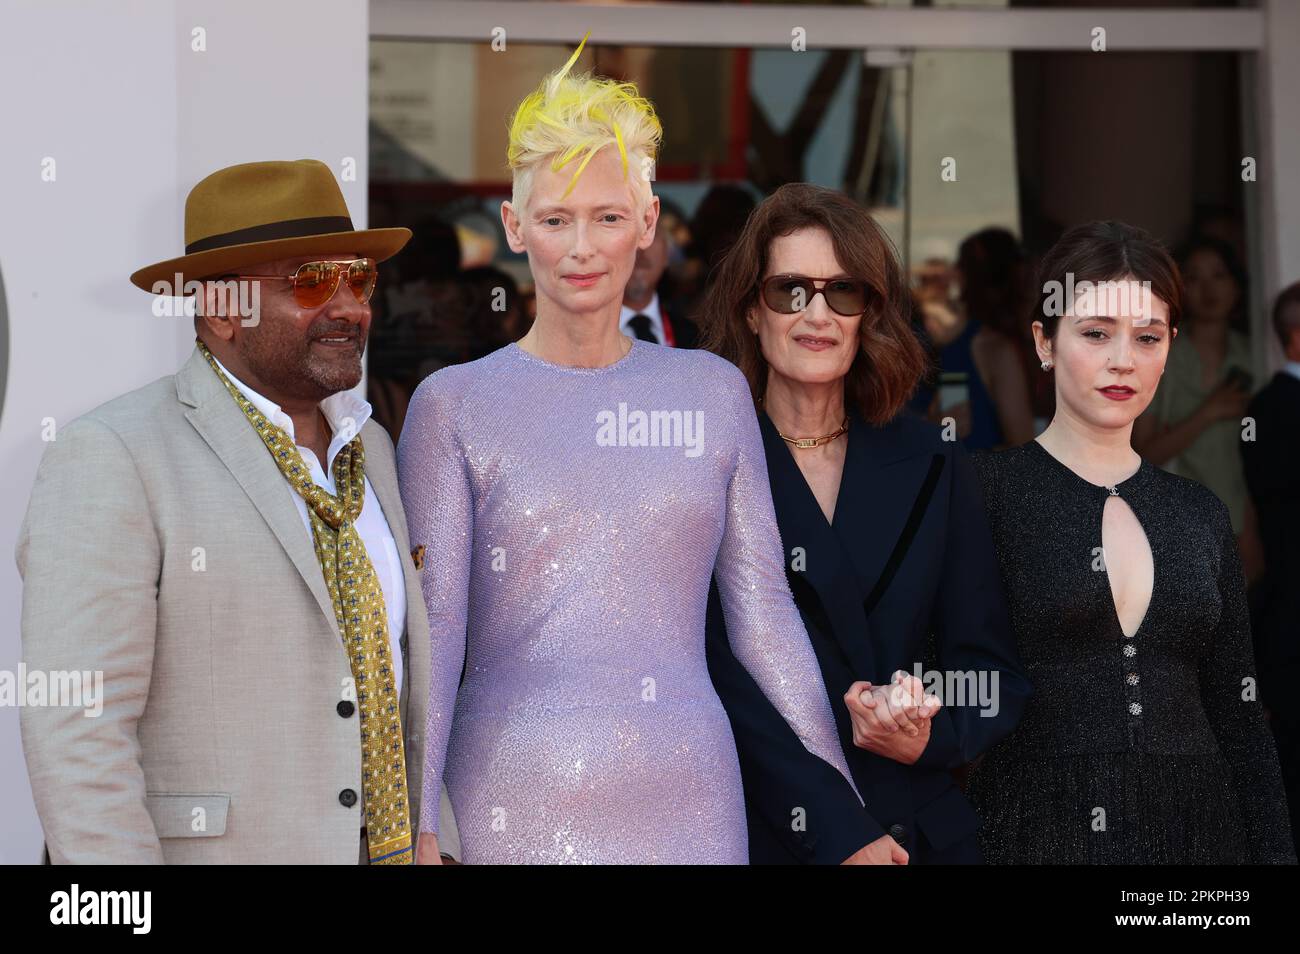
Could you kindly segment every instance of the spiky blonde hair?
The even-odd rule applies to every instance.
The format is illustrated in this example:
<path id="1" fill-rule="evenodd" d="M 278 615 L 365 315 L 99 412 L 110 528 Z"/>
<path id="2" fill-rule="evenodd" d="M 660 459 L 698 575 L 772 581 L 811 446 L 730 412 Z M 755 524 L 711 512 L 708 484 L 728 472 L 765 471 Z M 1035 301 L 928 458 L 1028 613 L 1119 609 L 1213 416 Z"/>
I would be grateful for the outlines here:
<path id="1" fill-rule="evenodd" d="M 652 103 L 642 96 L 634 83 L 613 80 L 588 74 L 569 76 L 590 35 L 589 31 L 564 66 L 547 76 L 536 90 L 519 103 L 510 121 L 508 163 L 513 173 L 512 206 L 522 213 L 530 193 L 534 174 L 542 162 L 550 160 L 551 170 L 558 172 L 584 152 L 564 194 L 567 198 L 589 161 L 604 147 L 616 144 L 621 158 L 624 178 L 628 178 L 630 165 L 635 167 L 636 196 L 643 209 L 651 194 L 650 177 L 641 172 L 647 158 L 653 163 L 662 139 L 662 128 Z"/>

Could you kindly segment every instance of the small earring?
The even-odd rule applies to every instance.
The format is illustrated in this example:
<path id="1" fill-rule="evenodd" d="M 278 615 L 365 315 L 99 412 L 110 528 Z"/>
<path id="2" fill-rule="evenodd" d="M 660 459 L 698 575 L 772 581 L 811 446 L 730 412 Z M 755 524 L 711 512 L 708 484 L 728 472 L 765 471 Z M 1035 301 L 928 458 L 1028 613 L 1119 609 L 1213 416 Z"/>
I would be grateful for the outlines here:
<path id="1" fill-rule="evenodd" d="M 1041 362 L 1041 367 L 1043 371 L 1047 371 L 1052 369 L 1053 365 L 1050 361 L 1045 360 Z"/>

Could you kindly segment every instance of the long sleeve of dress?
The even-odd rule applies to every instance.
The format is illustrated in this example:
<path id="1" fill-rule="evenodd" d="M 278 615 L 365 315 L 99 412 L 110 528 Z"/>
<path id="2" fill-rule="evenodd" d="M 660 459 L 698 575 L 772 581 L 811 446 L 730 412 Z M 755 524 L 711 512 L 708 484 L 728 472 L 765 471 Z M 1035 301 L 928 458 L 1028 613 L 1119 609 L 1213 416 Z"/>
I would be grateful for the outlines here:
<path id="1" fill-rule="evenodd" d="M 1246 680 L 1256 678 L 1243 574 L 1227 508 L 1215 498 L 1222 545 L 1218 582 L 1222 608 L 1210 650 L 1200 663 L 1199 678 L 1203 702 L 1223 754 L 1231 769 L 1232 779 L 1245 823 L 1251 863 L 1296 863 L 1284 791 L 1275 746 L 1258 700 L 1246 694 Z"/>
<path id="2" fill-rule="evenodd" d="M 759 814 L 793 857 L 817 864 L 837 864 L 886 833 L 884 827 L 868 812 L 839 771 L 807 749 L 730 649 L 716 585 L 711 588 L 706 631 L 706 648 L 710 676 L 728 714 L 740 759 L 748 810 Z M 797 805 L 805 808 L 803 827 L 792 826 L 792 811 Z M 751 864 L 754 857 L 754 840 L 750 840 Z"/>
<path id="3" fill-rule="evenodd" d="M 734 655 L 810 752 L 832 765 L 845 777 L 862 803 L 842 751 L 818 663 L 785 578 L 780 537 L 769 484 L 761 434 L 744 376 L 738 370 L 723 374 L 727 399 L 719 402 L 718 410 L 732 416 L 737 448 L 733 473 L 727 490 L 725 527 L 716 561 L 715 572 L 730 646 Z"/>
<path id="4" fill-rule="evenodd" d="M 459 403 L 447 373 L 443 372 L 428 376 L 415 391 L 408 410 L 397 451 L 399 485 L 412 547 L 425 546 L 421 583 L 430 630 L 431 650 L 430 696 L 424 742 L 425 750 L 419 830 L 438 833 L 441 786 L 459 681 L 465 657 L 473 532 L 473 497 L 462 447 L 455 434 Z"/>

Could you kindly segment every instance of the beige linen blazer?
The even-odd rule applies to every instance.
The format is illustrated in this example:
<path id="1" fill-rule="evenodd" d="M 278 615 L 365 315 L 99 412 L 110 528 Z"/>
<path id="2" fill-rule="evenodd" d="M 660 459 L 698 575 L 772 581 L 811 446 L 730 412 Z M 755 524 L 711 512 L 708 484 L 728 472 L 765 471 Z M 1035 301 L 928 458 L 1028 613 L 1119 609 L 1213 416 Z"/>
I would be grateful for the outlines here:
<path id="1" fill-rule="evenodd" d="M 27 671 L 103 671 L 103 710 L 96 718 L 75 707 L 26 706 L 20 710 L 21 735 L 36 807 L 50 858 L 57 863 L 357 863 L 361 817 L 359 719 L 342 706 L 351 673 L 320 566 L 286 481 L 243 414 L 197 349 L 178 373 L 111 401 L 58 429 L 40 464 L 15 554 L 23 578 L 22 647 Z M 385 429 L 369 420 L 361 430 L 368 477 L 393 534 L 404 571 L 408 612 L 402 646 L 405 676 L 401 697 L 412 828 L 418 825 L 430 666 L 427 618 L 396 480 L 394 447 Z M 444 794 L 441 850 L 459 857 L 458 839 Z"/>

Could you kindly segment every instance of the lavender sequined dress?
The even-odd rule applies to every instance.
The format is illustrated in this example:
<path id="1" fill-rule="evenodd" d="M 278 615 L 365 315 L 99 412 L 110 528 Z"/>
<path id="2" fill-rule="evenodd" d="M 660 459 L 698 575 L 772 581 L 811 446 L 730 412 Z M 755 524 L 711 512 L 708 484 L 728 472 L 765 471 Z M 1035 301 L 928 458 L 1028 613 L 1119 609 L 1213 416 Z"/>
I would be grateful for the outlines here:
<path id="1" fill-rule="evenodd" d="M 431 630 L 433 673 L 427 730 L 422 829 L 437 831 L 440 782 L 446 780 L 467 863 L 747 863 L 747 840 L 740 772 L 730 725 L 706 671 L 704 625 L 710 577 L 716 571 L 733 651 L 810 750 L 849 776 L 813 651 L 788 591 L 758 425 L 745 380 L 735 367 L 715 355 L 635 341 L 626 357 L 604 368 L 584 369 L 551 364 L 511 344 L 475 362 L 441 369 L 423 381 L 411 400 L 398 451 L 399 478 L 413 546 L 425 546 L 422 582 Z"/>

